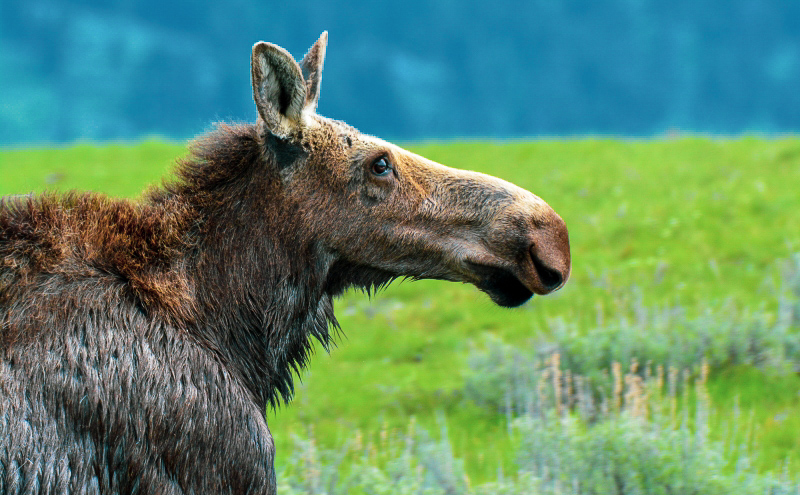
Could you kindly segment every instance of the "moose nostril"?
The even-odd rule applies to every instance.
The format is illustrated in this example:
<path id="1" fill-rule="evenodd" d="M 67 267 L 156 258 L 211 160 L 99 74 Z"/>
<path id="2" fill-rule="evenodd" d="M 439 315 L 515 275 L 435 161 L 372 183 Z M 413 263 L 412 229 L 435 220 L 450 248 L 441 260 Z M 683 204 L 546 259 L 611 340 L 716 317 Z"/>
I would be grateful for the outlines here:
<path id="1" fill-rule="evenodd" d="M 533 263 L 535 269 L 544 288 L 549 291 L 554 290 L 562 284 L 563 280 L 563 276 L 560 271 L 554 269 L 549 267 L 536 255 L 534 247 L 531 247 L 531 256 Z"/>

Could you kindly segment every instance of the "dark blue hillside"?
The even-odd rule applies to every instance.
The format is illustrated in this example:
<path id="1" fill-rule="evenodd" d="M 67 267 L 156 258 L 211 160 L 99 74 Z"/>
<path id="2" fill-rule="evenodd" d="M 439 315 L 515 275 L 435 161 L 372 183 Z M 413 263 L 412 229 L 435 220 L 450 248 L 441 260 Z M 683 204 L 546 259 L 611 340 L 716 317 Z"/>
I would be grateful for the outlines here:
<path id="1" fill-rule="evenodd" d="M 252 44 L 261 39 L 278 43 L 300 58 L 323 29 L 331 32 L 319 113 L 347 121 L 363 131 L 397 139 L 497 136 L 508 137 L 597 133 L 646 136 L 674 129 L 710 133 L 795 132 L 800 128 L 800 2 L 793 0 L 594 0 L 472 1 L 336 2 L 304 0 L 273 2 L 200 0 L 154 1 L 3 0 L 0 4 L 0 146 L 88 140 L 136 139 L 153 133 L 181 140 L 204 130 L 213 119 L 253 120 L 255 113 L 249 89 L 249 55 Z"/>

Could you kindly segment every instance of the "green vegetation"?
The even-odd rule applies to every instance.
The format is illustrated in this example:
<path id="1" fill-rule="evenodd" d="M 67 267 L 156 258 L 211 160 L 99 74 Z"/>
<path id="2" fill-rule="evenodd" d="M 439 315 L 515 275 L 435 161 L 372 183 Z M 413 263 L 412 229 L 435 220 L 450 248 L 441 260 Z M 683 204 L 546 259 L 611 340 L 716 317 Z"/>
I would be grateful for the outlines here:
<path id="1" fill-rule="evenodd" d="M 755 483 L 752 494 L 800 466 L 800 336 L 800 262 L 795 254 L 800 250 L 800 138 L 688 138 L 641 141 L 598 139 L 496 143 L 425 144 L 411 149 L 439 162 L 500 176 L 542 196 L 564 217 L 570 229 L 573 257 L 572 278 L 563 290 L 514 310 L 499 309 L 471 286 L 433 281 L 396 283 L 370 300 L 364 294 L 348 294 L 337 302 L 337 314 L 345 335 L 330 357 L 322 353 L 314 358 L 292 403 L 268 414 L 286 480 L 315 479 L 311 474 L 351 481 L 368 493 L 379 493 L 380 478 L 415 493 L 414 483 L 443 466 L 455 484 L 466 474 L 473 489 L 492 483 L 497 493 L 516 493 L 515 477 L 542 478 L 542 473 L 527 466 L 533 452 L 523 440 L 541 432 L 540 445 L 564 445 L 567 453 L 585 452 L 581 466 L 596 466 L 604 451 L 617 452 L 620 466 L 629 466 L 633 457 L 663 480 L 667 463 L 680 457 L 680 434 L 698 434 L 709 463 L 681 464 L 685 476 L 710 468 L 727 477 L 699 493 L 725 493 L 726 483 Z M 54 150 L 0 152 L 0 194 L 70 188 L 91 189 L 130 197 L 157 181 L 185 148 L 153 141 L 134 146 L 83 146 Z M 667 383 L 672 366 L 685 379 L 661 388 L 662 401 L 691 396 L 704 359 L 709 368 L 706 415 L 697 421 L 696 399 L 681 399 L 678 410 L 691 419 L 668 430 L 670 421 L 653 414 L 645 423 L 622 414 L 561 413 L 558 431 L 541 426 L 553 409 L 531 416 L 524 399 L 539 390 L 520 386 L 512 393 L 515 364 L 529 359 L 530 366 L 517 365 L 518 369 L 544 369 L 557 352 L 561 369 L 597 386 L 586 393 L 598 404 L 614 396 L 614 368 L 628 370 L 636 357 L 640 379 L 656 380 L 660 364 Z M 570 482 L 559 489 L 540 485 L 540 492 L 568 491 L 581 472 L 560 471 Z M 413 418 L 413 429 L 436 433 L 428 440 L 407 433 Z M 321 459 L 314 471 L 303 471 L 303 459 Z M 319 493 L 323 490 L 295 486 L 299 493 Z M 646 456 L 649 441 L 661 453 Z"/>

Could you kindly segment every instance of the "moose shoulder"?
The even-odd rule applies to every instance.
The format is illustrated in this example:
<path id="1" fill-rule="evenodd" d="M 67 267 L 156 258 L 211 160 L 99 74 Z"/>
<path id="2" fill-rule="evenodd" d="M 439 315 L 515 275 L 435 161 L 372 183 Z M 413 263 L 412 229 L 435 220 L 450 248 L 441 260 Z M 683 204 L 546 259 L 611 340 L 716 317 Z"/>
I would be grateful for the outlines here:
<path id="1" fill-rule="evenodd" d="M 292 375 L 306 364 L 313 338 L 328 347 L 330 326 L 336 326 L 331 299 L 350 287 L 377 288 L 398 277 L 431 278 L 472 283 L 502 306 L 514 306 L 557 289 L 569 278 L 570 256 L 567 229 L 561 218 L 540 198 L 509 183 L 483 174 L 447 168 L 316 113 L 327 37 L 324 33 L 299 64 L 279 46 L 261 42 L 252 51 L 252 83 L 258 118 L 254 125 L 222 126 L 194 143 L 189 157 L 177 166 L 176 177 L 135 203 L 87 193 L 8 198 L 0 203 L 0 493 L 275 493 L 274 446 L 265 418 L 266 405 L 292 398 Z"/>

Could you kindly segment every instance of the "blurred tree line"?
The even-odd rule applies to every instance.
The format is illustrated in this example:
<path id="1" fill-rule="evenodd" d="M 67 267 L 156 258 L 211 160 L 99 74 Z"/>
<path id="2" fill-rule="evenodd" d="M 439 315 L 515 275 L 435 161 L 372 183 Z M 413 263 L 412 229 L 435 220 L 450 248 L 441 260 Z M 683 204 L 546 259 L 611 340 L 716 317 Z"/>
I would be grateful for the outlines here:
<path id="1" fill-rule="evenodd" d="M 155 134 L 180 140 L 203 131 L 215 120 L 253 120 L 255 116 L 249 85 L 249 49 L 258 40 L 274 41 L 300 58 L 323 29 L 331 33 L 319 113 L 344 120 L 366 132 L 399 139 L 489 136 L 504 137 L 579 134 L 655 135 L 672 129 L 711 133 L 784 132 L 800 130 L 800 3 L 795 0 L 541 0 L 517 1 L 409 0 L 398 3 L 355 1 L 338 3 L 316 0 L 281 2 L 186 0 L 0 0 L 0 145 L 59 143 L 80 140 L 134 139 Z"/>

